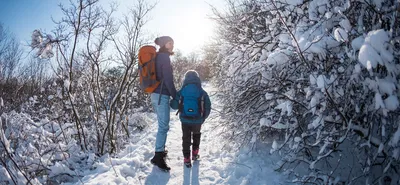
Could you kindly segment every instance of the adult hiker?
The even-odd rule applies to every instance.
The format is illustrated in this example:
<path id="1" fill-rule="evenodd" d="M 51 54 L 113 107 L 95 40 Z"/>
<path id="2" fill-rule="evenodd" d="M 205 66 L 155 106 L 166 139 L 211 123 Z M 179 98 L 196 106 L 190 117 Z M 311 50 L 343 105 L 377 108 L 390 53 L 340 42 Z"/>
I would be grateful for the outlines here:
<path id="1" fill-rule="evenodd" d="M 174 42 L 172 38 L 168 36 L 162 36 L 155 39 L 155 43 L 160 47 L 155 59 L 156 67 L 156 72 L 157 80 L 162 82 L 154 91 L 151 95 L 151 102 L 157 116 L 158 124 L 158 129 L 156 138 L 155 149 L 155 156 L 151 159 L 151 163 L 157 166 L 162 170 L 169 171 L 170 167 L 166 163 L 166 157 L 167 153 L 165 149 L 165 145 L 167 138 L 167 134 L 169 130 L 170 114 L 170 104 L 169 106 L 170 97 L 176 97 L 176 89 L 174 84 L 172 67 L 171 64 L 170 56 L 173 55 Z"/>

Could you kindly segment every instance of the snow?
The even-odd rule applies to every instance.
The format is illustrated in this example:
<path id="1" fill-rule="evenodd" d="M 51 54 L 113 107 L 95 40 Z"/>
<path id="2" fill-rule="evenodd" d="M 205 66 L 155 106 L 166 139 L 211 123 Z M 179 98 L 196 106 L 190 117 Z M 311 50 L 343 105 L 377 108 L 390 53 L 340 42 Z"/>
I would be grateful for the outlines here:
<path id="1" fill-rule="evenodd" d="M 390 161 L 385 168 L 383 172 L 383 173 L 387 173 L 387 171 L 391 165 L 392 161 Z"/>
<path id="2" fill-rule="evenodd" d="M 377 82 L 379 90 L 380 93 L 384 94 L 393 95 L 391 94 L 395 93 L 396 89 L 396 85 L 391 81 L 386 79 L 378 79 Z"/>
<path id="3" fill-rule="evenodd" d="M 260 126 L 267 126 L 267 127 L 271 126 L 271 120 L 267 118 L 261 118 L 260 121 Z"/>
<path id="4" fill-rule="evenodd" d="M 311 124 L 314 129 L 318 127 L 319 126 L 324 124 L 324 121 L 322 117 L 319 117 L 314 120 L 313 121 Z"/>
<path id="5" fill-rule="evenodd" d="M 294 6 L 299 5 L 303 3 L 303 0 L 285 0 L 281 2 L 286 2 L 287 4 L 294 5 Z"/>
<path id="6" fill-rule="evenodd" d="M 362 36 L 360 36 L 352 40 L 351 45 L 353 49 L 353 50 L 358 51 L 362 46 L 364 42 L 365 38 Z"/>
<path id="7" fill-rule="evenodd" d="M 288 127 L 288 125 L 287 124 L 283 124 L 279 122 L 276 123 L 271 126 L 271 127 L 275 129 L 279 129 L 277 130 L 282 129 L 287 129 Z"/>
<path id="8" fill-rule="evenodd" d="M 94 94 L 93 91 L 90 91 L 89 93 L 89 97 L 91 102 L 95 102 Z"/>
<path id="9" fill-rule="evenodd" d="M 84 172 L 84 176 L 80 181 L 75 183 L 88 185 L 95 184 L 128 184 L 169 184 L 173 185 L 180 184 L 252 184 L 256 185 L 263 184 L 286 184 L 287 178 L 275 171 L 276 155 L 268 154 L 270 147 L 256 152 L 250 152 L 249 148 L 238 149 L 238 144 L 231 142 L 224 146 L 223 140 L 225 140 L 221 134 L 220 120 L 217 111 L 212 111 L 209 118 L 204 124 L 202 128 L 202 135 L 200 147 L 200 153 L 201 159 L 193 163 L 193 167 L 191 169 L 184 167 L 183 163 L 181 138 L 182 136 L 179 119 L 175 115 L 175 111 L 171 111 L 171 121 L 166 145 L 168 152 L 167 164 L 171 166 L 171 171 L 168 173 L 161 171 L 150 163 L 150 160 L 153 156 L 156 133 L 157 129 L 155 115 L 152 114 L 152 126 L 139 136 L 133 137 L 125 150 L 121 151 L 116 157 L 104 156 L 95 165 L 96 169 Z M 218 110 L 222 107 L 215 98 L 211 96 L 213 108 Z M 210 86 L 205 86 L 205 90 L 210 94 L 217 90 Z M 268 124 L 267 119 L 263 119 L 259 125 Z M 51 170 L 58 171 L 65 170 L 60 166 Z M 64 183 L 65 185 L 74 184 L 74 183 Z M 272 147 L 277 147 L 276 142 Z M 62 172 L 68 173 L 68 170 Z"/>
<path id="10" fill-rule="evenodd" d="M 289 57 L 290 53 L 290 51 L 286 50 L 279 50 L 274 52 L 269 55 L 266 62 L 269 67 L 273 67 L 275 66 L 284 64 L 289 62 L 290 61 Z"/>
<path id="11" fill-rule="evenodd" d="M 335 40 L 337 40 L 339 42 L 347 42 L 348 40 L 348 35 L 346 31 L 342 28 L 337 28 L 335 29 L 334 30 L 334 34 Z"/>
<path id="12" fill-rule="evenodd" d="M 328 0 L 313 0 L 309 5 L 309 19 L 312 20 L 316 21 L 320 19 L 318 18 L 322 16 L 320 15 L 325 15 L 325 13 L 327 10 L 327 6 L 329 6 L 329 4 Z"/>
<path id="13" fill-rule="evenodd" d="M 52 100 L 54 97 L 54 95 L 49 95 L 48 98 L 48 100 Z"/>
<path id="14" fill-rule="evenodd" d="M 392 138 L 391 142 L 391 146 L 397 146 L 400 140 L 400 123 L 397 129 L 397 130 Z"/>
<path id="15" fill-rule="evenodd" d="M 11 178 L 9 174 L 6 169 L 2 166 L 0 166 L 0 181 L 4 181 L 4 182 L 8 181 L 10 183 L 12 182 Z"/>
<path id="16" fill-rule="evenodd" d="M 70 83 L 69 79 L 65 79 L 64 82 L 64 88 L 68 90 L 69 90 Z"/>
<path id="17" fill-rule="evenodd" d="M 51 44 L 49 42 L 43 49 L 42 51 L 41 49 L 41 54 L 38 56 L 43 59 L 48 59 L 53 57 L 54 55 L 53 51 L 51 50 L 53 49 Z"/>
<path id="18" fill-rule="evenodd" d="M 372 2 L 376 7 L 378 10 L 382 7 L 382 2 L 383 4 L 384 0 L 372 0 Z"/>
<path id="19" fill-rule="evenodd" d="M 364 43 L 361 47 L 360 52 L 358 58 L 361 63 L 362 63 L 364 67 L 371 71 L 374 68 L 376 68 L 378 64 L 382 65 L 386 65 L 391 62 L 392 62 L 394 58 L 392 52 L 390 51 L 389 42 L 390 41 L 389 36 L 387 32 L 381 29 L 381 30 L 370 31 L 365 39 Z"/>
<path id="20" fill-rule="evenodd" d="M 377 110 L 381 108 L 385 108 L 384 101 L 383 103 L 382 97 L 380 93 L 376 93 L 375 96 L 375 109 Z"/>
<path id="21" fill-rule="evenodd" d="M 270 149 L 270 153 L 272 153 L 276 151 L 279 147 L 278 142 L 277 144 L 276 140 L 274 140 L 272 146 L 271 151 Z"/>
<path id="22" fill-rule="evenodd" d="M 372 46 L 368 44 L 364 44 L 360 49 L 358 60 L 362 63 L 362 65 L 369 70 L 373 70 L 372 69 L 377 67 L 378 63 L 382 65 L 383 63 L 381 58 L 377 52 L 378 51 L 374 50 Z"/>
<path id="23" fill-rule="evenodd" d="M 51 171 L 49 175 L 50 177 L 60 174 L 64 174 L 75 175 L 75 173 L 71 170 L 64 164 L 57 162 L 56 161 L 55 165 L 50 167 L 50 171 Z"/>
<path id="24" fill-rule="evenodd" d="M 399 106 L 399 101 L 397 96 L 393 95 L 390 96 L 384 100 L 385 105 L 386 109 L 390 110 L 391 111 L 395 111 Z"/>
<path id="25" fill-rule="evenodd" d="M 43 38 L 41 32 L 38 30 L 34 30 L 31 37 L 32 41 L 31 42 L 31 47 L 37 47 L 43 42 Z"/>
<path id="26" fill-rule="evenodd" d="M 378 30 L 372 31 L 369 32 L 367 38 L 366 36 L 365 42 L 372 44 L 373 44 L 373 47 L 379 51 L 381 51 L 382 48 L 383 47 L 381 46 L 390 41 L 389 36 L 387 32 L 382 29 Z M 377 44 L 379 45 L 374 45 Z"/>
<path id="27" fill-rule="evenodd" d="M 361 71 L 361 66 L 358 64 L 357 63 L 354 67 L 354 71 L 352 71 L 356 74 L 360 73 Z"/>
<path id="28" fill-rule="evenodd" d="M 286 115 L 290 116 L 292 114 L 292 110 L 293 104 L 291 101 L 286 101 L 284 102 L 283 102 L 275 107 L 275 109 L 280 109 L 281 111 L 281 115 L 284 115 L 286 112 Z"/>
<path id="29" fill-rule="evenodd" d="M 0 137 L 2 143 L 5 145 L 5 149 L 8 151 L 10 151 L 11 147 L 10 149 L 10 144 L 4 133 L 3 129 L 0 129 L 0 135 L 1 139 Z M 3 125 L 1 119 L 0 122 L 0 126 L 1 126 L 0 128 L 3 128 Z"/>
<path id="30" fill-rule="evenodd" d="M 274 98 L 274 94 L 270 93 L 266 93 L 265 96 L 266 100 L 270 100 Z"/>
<path id="31" fill-rule="evenodd" d="M 316 112 L 316 107 L 318 103 L 319 105 L 320 97 L 322 95 L 318 94 L 316 94 L 311 98 L 310 105 L 311 110 L 312 108 L 312 113 L 315 114 Z"/>
<path id="32" fill-rule="evenodd" d="M 317 80 L 314 75 L 310 75 L 309 77 L 310 79 L 310 83 L 311 85 L 315 85 L 317 82 Z"/>
<path id="33" fill-rule="evenodd" d="M 317 79 L 317 87 L 321 89 L 324 89 L 326 85 L 326 81 L 327 81 L 325 76 L 323 75 L 319 75 Z"/>
<path id="34" fill-rule="evenodd" d="M 290 35 L 285 33 L 283 34 L 281 34 L 279 35 L 280 45 L 284 44 L 288 44 L 289 45 L 292 41 L 292 39 Z"/>
<path id="35" fill-rule="evenodd" d="M 338 68 L 338 72 L 343 73 L 345 70 L 345 68 L 341 66 Z"/>
<path id="36" fill-rule="evenodd" d="M 340 21 L 339 24 L 342 28 L 345 28 L 343 29 L 347 32 L 351 31 L 352 26 L 351 25 L 349 20 L 348 19 L 344 19 Z"/>
<path id="37" fill-rule="evenodd" d="M 388 50 L 388 45 L 390 41 L 388 33 L 382 29 L 378 30 L 369 32 L 367 38 L 365 39 L 365 43 L 369 43 L 382 57 L 385 61 L 389 61 L 393 60 L 393 56 L 391 52 L 389 51 Z"/>
<path id="38" fill-rule="evenodd" d="M 396 148 L 393 152 L 392 156 L 395 160 L 399 160 L 400 152 L 400 148 Z"/>
<path id="39" fill-rule="evenodd" d="M 53 37 L 52 36 L 48 34 L 44 37 L 43 37 L 42 33 L 38 30 L 34 30 L 34 31 L 31 36 L 31 45 L 32 49 L 36 49 L 35 48 L 38 50 L 36 54 L 40 58 L 44 59 L 48 59 L 54 56 L 54 54 L 52 50 L 53 49 L 52 44 Z"/>

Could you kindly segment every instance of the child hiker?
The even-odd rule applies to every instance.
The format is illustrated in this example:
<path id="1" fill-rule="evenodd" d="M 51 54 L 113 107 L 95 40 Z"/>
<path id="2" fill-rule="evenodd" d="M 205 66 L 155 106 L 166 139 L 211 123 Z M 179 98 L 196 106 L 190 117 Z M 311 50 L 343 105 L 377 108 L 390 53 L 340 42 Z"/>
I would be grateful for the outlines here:
<path id="1" fill-rule="evenodd" d="M 182 139 L 183 154 L 184 158 L 184 163 L 187 167 L 191 168 L 190 151 L 191 153 L 190 146 L 193 138 L 192 153 L 192 160 L 197 160 L 199 157 L 199 149 L 201 134 L 201 126 L 210 113 L 211 107 L 211 103 L 207 92 L 203 90 L 201 86 L 201 82 L 199 76 L 197 72 L 193 70 L 190 70 L 185 73 L 184 81 L 181 89 L 177 93 L 176 97 L 171 101 L 171 108 L 178 109 L 179 116 L 181 123 L 182 130 L 183 134 Z"/>

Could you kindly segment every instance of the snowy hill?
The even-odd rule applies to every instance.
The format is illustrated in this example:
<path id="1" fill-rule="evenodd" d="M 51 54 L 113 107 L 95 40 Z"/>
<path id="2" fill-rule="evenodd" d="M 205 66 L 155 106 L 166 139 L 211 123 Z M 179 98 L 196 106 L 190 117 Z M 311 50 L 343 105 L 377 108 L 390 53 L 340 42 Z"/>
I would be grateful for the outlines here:
<path id="1" fill-rule="evenodd" d="M 99 163 L 95 164 L 96 169 L 86 172 L 81 180 L 75 184 L 149 184 L 169 184 L 173 185 L 178 184 L 247 184 L 262 185 L 285 184 L 285 179 L 281 175 L 274 171 L 274 163 L 277 161 L 275 157 L 268 154 L 268 150 L 260 151 L 256 154 L 244 149 L 238 151 L 233 143 L 227 144 L 221 133 L 221 128 L 218 124 L 222 123 L 218 115 L 218 111 L 222 106 L 218 104 L 218 100 L 215 96 L 211 96 L 212 105 L 214 110 L 202 128 L 202 135 L 200 147 L 201 160 L 194 163 L 191 169 L 184 167 L 183 162 L 181 139 L 182 135 L 180 123 L 178 118 L 172 110 L 171 115 L 170 130 L 168 134 L 167 143 L 168 156 L 167 163 L 171 168 L 170 174 L 163 172 L 151 164 L 150 160 L 154 153 L 154 146 L 157 129 L 156 119 L 154 114 L 150 115 L 154 124 L 138 137 L 133 137 L 130 145 L 115 158 L 103 157 Z M 211 86 L 206 85 L 205 90 L 211 94 L 216 90 Z"/>

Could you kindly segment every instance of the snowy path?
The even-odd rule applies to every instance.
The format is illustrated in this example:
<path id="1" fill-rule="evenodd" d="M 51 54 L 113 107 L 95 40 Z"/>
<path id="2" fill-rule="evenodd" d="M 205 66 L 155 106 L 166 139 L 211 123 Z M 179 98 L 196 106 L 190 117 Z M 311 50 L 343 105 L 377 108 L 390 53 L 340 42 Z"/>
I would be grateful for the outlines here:
<path id="1" fill-rule="evenodd" d="M 155 115 L 151 115 L 153 124 L 148 130 L 148 133 L 143 134 L 140 138 L 133 138 L 131 144 L 115 158 L 106 158 L 96 165 L 96 170 L 88 171 L 78 184 L 127 184 L 138 185 L 142 184 L 151 185 L 157 185 L 200 184 L 204 185 L 213 184 L 236 184 L 245 185 L 249 184 L 260 185 L 265 185 L 284 184 L 285 179 L 280 174 L 273 171 L 273 161 L 277 160 L 268 155 L 266 150 L 264 154 L 254 154 L 244 150 L 238 151 L 233 149 L 236 153 L 227 151 L 222 149 L 222 138 L 216 130 L 219 123 L 218 116 L 216 111 L 212 111 L 209 118 L 215 118 L 207 120 L 202 129 L 202 135 L 200 149 L 201 160 L 194 163 L 192 169 L 184 167 L 183 163 L 181 139 L 182 135 L 179 119 L 175 116 L 175 112 L 171 112 L 171 121 L 167 141 L 168 158 L 167 163 L 171 168 L 170 174 L 161 171 L 149 162 L 153 155 L 155 139 L 157 128 L 155 119 Z M 216 101 L 215 97 L 211 97 L 213 109 L 220 110 L 220 107 Z M 206 91 L 212 94 L 213 88 L 206 86 Z"/>

